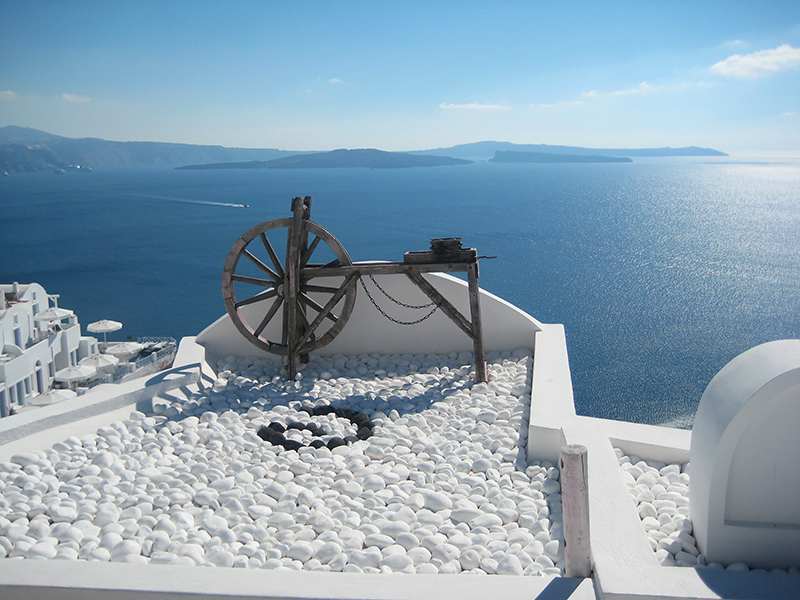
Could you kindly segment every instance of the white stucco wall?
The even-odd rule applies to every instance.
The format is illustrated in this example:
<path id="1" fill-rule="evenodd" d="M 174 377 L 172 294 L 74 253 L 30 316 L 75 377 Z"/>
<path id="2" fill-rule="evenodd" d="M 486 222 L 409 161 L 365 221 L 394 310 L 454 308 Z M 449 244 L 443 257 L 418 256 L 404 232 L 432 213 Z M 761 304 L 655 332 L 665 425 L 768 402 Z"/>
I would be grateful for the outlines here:
<path id="1" fill-rule="evenodd" d="M 377 351 L 384 353 L 431 353 L 472 351 L 472 341 L 441 310 L 422 323 L 412 326 L 398 325 L 386 319 L 372 305 L 359 286 L 355 307 L 343 331 L 328 345 L 316 351 L 322 355 L 371 353 Z M 513 350 L 520 347 L 533 348 L 535 333 L 541 329 L 541 323 L 511 304 L 481 289 L 480 297 L 485 350 Z M 229 354 L 240 356 L 257 356 L 265 354 L 242 336 L 226 314 L 197 335 L 197 343 L 207 348 L 212 366 L 217 359 Z M 450 275 L 437 273 L 424 275 L 466 318 L 470 318 L 467 282 Z M 375 276 L 381 286 L 392 296 L 410 304 L 423 304 L 430 301 L 405 275 Z M 398 320 L 410 321 L 426 314 L 427 310 L 417 311 L 394 305 L 372 287 L 371 294 L 385 311 Z M 281 334 L 277 330 L 278 318 L 273 320 L 264 333 L 269 339 L 278 340 Z M 259 310 L 257 304 L 245 308 L 246 315 Z M 253 316 L 253 323 L 260 320 Z"/>
<path id="2" fill-rule="evenodd" d="M 368 599 L 385 600 L 486 600 L 495 598 L 506 600 L 593 600 L 595 596 L 591 580 L 575 580 L 547 577 L 474 577 L 450 575 L 363 574 L 277 571 L 144 565 L 90 562 L 0 560 L 0 596 L 7 600 L 124 600 L 164 599 L 197 600 L 231 600 L 235 598 L 250 598 L 284 600 Z"/>
<path id="3" fill-rule="evenodd" d="M 717 374 L 706 389 L 696 415 L 691 444 L 692 481 L 690 508 L 699 547 L 711 561 L 727 563 L 740 562 L 768 568 L 800 565 L 800 340 L 783 340 L 760 345 L 736 357 Z"/>
<path id="4" fill-rule="evenodd" d="M 80 327 L 76 316 L 72 315 L 57 322 L 60 330 L 55 332 L 47 327 L 51 322 L 35 320 L 35 316 L 49 308 L 49 296 L 41 285 L 33 283 L 24 285 L 0 285 L 0 292 L 13 299 L 0 305 L 0 415 L 7 415 L 11 404 L 24 405 L 25 401 L 51 388 L 55 371 L 71 365 L 71 357 L 79 359 Z"/>

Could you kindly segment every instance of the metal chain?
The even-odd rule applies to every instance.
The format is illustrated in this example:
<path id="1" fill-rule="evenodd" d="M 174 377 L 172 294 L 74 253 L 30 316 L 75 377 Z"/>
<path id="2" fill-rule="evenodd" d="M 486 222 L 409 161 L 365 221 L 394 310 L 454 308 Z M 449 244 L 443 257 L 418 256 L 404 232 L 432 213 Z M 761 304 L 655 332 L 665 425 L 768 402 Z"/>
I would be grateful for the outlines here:
<path id="1" fill-rule="evenodd" d="M 378 286 L 379 289 L 392 300 L 401 305 L 411 308 L 425 308 L 433 305 L 433 309 L 428 314 L 417 320 L 408 322 L 398 320 L 387 314 L 377 303 L 369 291 L 361 277 L 358 278 L 364 291 L 373 305 L 378 311 L 382 315 L 389 320 L 397 324 L 404 325 L 414 325 L 422 322 L 429 318 L 438 310 L 439 306 L 432 302 L 430 304 L 419 307 L 412 306 L 401 303 L 392 298 Z M 373 279 L 373 281 L 377 287 L 377 282 Z"/>
<path id="2" fill-rule="evenodd" d="M 391 301 L 400 306 L 411 309 L 422 309 L 430 307 L 435 305 L 435 302 L 431 302 L 427 304 L 421 305 L 412 305 L 404 303 L 394 298 L 387 293 L 378 283 L 372 275 L 368 275 L 372 282 L 383 295 Z"/>

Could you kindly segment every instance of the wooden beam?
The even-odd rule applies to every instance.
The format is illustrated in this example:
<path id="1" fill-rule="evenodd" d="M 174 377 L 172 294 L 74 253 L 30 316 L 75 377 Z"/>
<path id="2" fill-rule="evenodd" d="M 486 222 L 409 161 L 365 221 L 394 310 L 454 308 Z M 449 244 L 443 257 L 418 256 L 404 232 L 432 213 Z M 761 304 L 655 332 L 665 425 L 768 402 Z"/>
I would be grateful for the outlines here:
<path id="1" fill-rule="evenodd" d="M 456 325 L 470 337 L 473 336 L 472 326 L 466 318 L 424 278 L 414 270 L 408 270 L 404 271 L 405 275 L 421 289 Z"/>
<path id="2" fill-rule="evenodd" d="M 315 278 L 334 277 L 345 277 L 356 271 L 363 275 L 378 275 L 401 274 L 411 270 L 418 273 L 441 272 L 468 272 L 470 268 L 470 263 L 445 263 L 411 264 L 392 262 L 362 262 L 347 266 L 327 267 L 310 265 L 302 269 L 302 278 L 304 282 Z"/>
<path id="3" fill-rule="evenodd" d="M 479 271 L 477 262 L 471 264 L 468 273 L 469 300 L 470 304 L 472 336 L 473 342 L 474 358 L 476 370 L 476 379 L 479 383 L 488 381 L 482 330 L 482 320 L 480 308 L 480 292 L 478 282 Z"/>
<path id="4" fill-rule="evenodd" d="M 294 348 L 290 348 L 290 353 L 298 353 L 300 348 L 326 317 L 330 318 L 330 314 L 334 307 L 342 298 L 350 287 L 357 281 L 358 274 L 351 274 L 335 294 L 329 300 L 324 307 L 320 307 L 320 311 L 316 317 L 303 334 L 299 335 Z"/>

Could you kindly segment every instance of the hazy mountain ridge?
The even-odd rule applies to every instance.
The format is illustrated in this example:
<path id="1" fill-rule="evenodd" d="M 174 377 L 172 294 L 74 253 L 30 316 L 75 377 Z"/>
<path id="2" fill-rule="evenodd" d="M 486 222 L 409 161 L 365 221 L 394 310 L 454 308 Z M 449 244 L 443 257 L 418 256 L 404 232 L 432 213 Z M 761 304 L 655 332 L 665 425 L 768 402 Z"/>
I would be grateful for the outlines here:
<path id="1" fill-rule="evenodd" d="M 69 165 L 88 167 L 123 165 L 167 165 L 230 161 L 267 160 L 293 155 L 298 153 L 274 149 L 254 149 L 155 142 L 118 142 L 92 138 L 68 138 L 33 129 L 13 126 L 0 128 L 0 170 L 11 172 L 52 170 Z M 44 152 L 31 152 L 38 149 Z"/>
<path id="2" fill-rule="evenodd" d="M 324 153 L 289 151 L 274 149 L 255 149 L 156 142 L 119 142 L 93 138 L 69 138 L 30 128 L 14 126 L 0 127 L 0 171 L 14 172 L 55 170 L 73 165 L 88 167 L 123 165 L 190 165 L 252 162 L 255 166 L 244 165 L 214 168 L 279 168 L 278 165 L 263 167 L 256 164 L 303 154 L 307 169 L 318 165 L 311 156 Z M 496 151 L 535 152 L 557 154 L 616 156 L 633 157 L 658 156 L 728 156 L 723 152 L 701 148 L 598 149 L 540 144 L 515 144 L 507 142 L 484 141 L 438 149 L 414 151 L 406 153 L 385 152 L 391 159 L 375 154 L 362 166 L 385 168 L 409 166 L 434 166 L 434 163 L 414 162 L 409 156 L 445 157 L 449 159 L 484 160 L 494 157 Z M 328 156 L 329 166 L 360 166 L 355 164 L 343 164 L 342 157 Z M 289 161 L 280 168 L 299 168 Z M 352 162 L 357 159 L 354 154 L 348 160 Z M 461 164 L 451 162 L 439 164 Z"/>
<path id="3" fill-rule="evenodd" d="M 0 147 L 0 171 L 5 172 L 23 172 L 47 170 L 53 170 L 57 168 L 63 168 L 64 164 L 59 161 L 47 148 L 30 147 L 20 144 L 2 144 Z"/>
<path id="4" fill-rule="evenodd" d="M 340 149 L 328 152 L 295 155 L 269 161 L 233 162 L 184 166 L 176 168 L 191 170 L 206 169 L 303 168 L 400 168 L 425 167 L 464 164 L 471 164 L 473 161 L 436 155 L 428 156 L 423 156 L 400 152 L 388 152 L 375 149 Z"/>

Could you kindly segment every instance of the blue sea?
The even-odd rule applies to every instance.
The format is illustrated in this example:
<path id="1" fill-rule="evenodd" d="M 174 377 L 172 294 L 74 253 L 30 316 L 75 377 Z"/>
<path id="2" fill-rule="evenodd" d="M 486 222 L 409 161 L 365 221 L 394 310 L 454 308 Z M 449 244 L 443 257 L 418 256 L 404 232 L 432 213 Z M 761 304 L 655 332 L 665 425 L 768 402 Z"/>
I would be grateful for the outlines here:
<path id="1" fill-rule="evenodd" d="M 481 254 L 498 258 L 481 261 L 481 286 L 524 309 L 539 320 L 565 324 L 577 407 L 579 414 L 647 423 L 689 427 L 705 386 L 719 369 L 744 350 L 770 340 L 800 337 L 800 160 L 638 159 L 632 164 L 498 164 L 481 162 L 465 166 L 388 170 L 361 169 L 180 171 L 169 167 L 114 167 L 85 172 L 13 174 L 0 180 L 0 281 L 37 282 L 60 296 L 59 305 L 76 311 L 83 325 L 104 318 L 122 321 L 125 327 L 108 338 L 194 335 L 225 312 L 219 286 L 225 256 L 238 236 L 257 222 L 288 216 L 291 197 L 313 195 L 312 219 L 334 233 L 354 260 L 400 260 L 407 250 L 426 250 L 430 238 L 457 236 Z"/>

